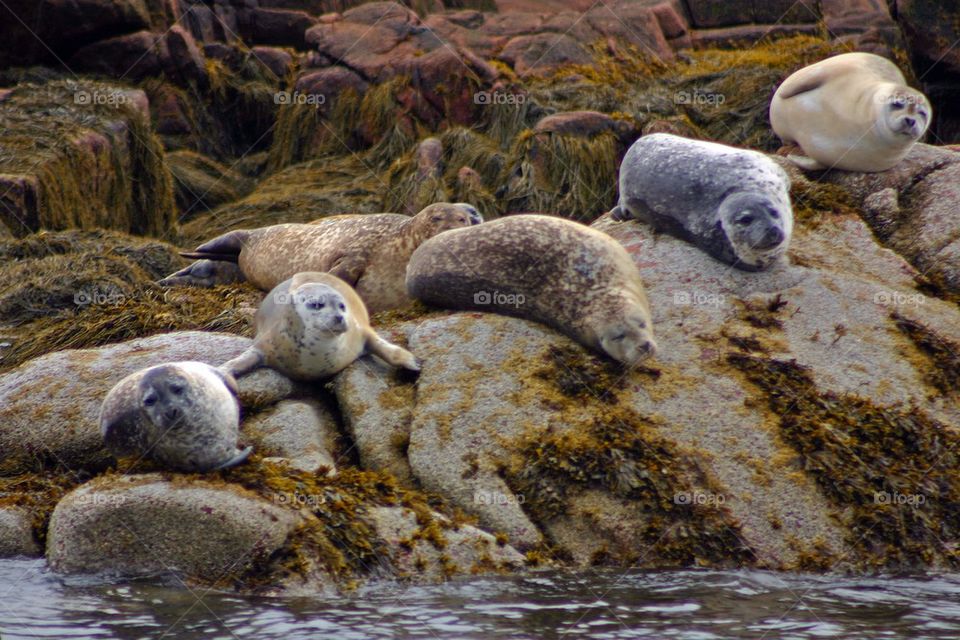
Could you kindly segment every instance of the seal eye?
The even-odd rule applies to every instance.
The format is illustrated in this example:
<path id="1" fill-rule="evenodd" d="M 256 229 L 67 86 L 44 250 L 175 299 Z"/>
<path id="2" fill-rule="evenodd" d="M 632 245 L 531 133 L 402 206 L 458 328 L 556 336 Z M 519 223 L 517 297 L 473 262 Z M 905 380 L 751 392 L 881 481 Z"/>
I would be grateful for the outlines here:
<path id="1" fill-rule="evenodd" d="M 442 221 L 442 218 L 439 216 L 435 216 L 431 218 L 433 222 L 438 222 Z"/>
<path id="2" fill-rule="evenodd" d="M 150 407 L 154 406 L 157 402 L 157 396 L 152 394 L 147 396 L 143 399 L 144 405 Z"/>
<path id="3" fill-rule="evenodd" d="M 611 338 L 612 341 L 622 341 L 627 337 L 625 333 L 619 333 Z"/>
<path id="4" fill-rule="evenodd" d="M 341 303 L 338 306 L 339 310 L 343 311 L 346 309 L 345 304 Z"/>
<path id="5" fill-rule="evenodd" d="M 892 110 L 900 110 L 904 108 L 907 104 L 901 99 L 897 99 L 891 102 L 890 106 Z"/>
<path id="6" fill-rule="evenodd" d="M 307 303 L 307 308 L 311 310 L 318 310 L 323 309 L 326 305 L 322 302 L 312 301 Z"/>
<path id="7" fill-rule="evenodd" d="M 748 214 L 744 215 L 737 219 L 737 224 L 745 226 L 750 224 L 754 221 L 754 217 Z"/>
<path id="8" fill-rule="evenodd" d="M 170 391 L 175 395 L 180 395 L 184 392 L 184 387 L 180 385 L 176 384 L 170 386 Z"/>

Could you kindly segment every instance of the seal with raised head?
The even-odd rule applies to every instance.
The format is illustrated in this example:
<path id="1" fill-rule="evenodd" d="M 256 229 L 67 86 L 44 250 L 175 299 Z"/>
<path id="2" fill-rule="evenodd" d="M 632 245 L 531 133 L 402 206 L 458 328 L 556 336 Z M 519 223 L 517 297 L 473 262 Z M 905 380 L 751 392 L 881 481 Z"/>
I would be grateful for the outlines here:
<path id="1" fill-rule="evenodd" d="M 232 376 L 204 363 L 187 361 L 158 365 L 131 374 L 115 385 L 103 401 L 99 418 L 102 437 L 107 448 L 116 456 L 140 455 L 154 460 L 172 469 L 187 472 L 202 472 L 231 467 L 245 460 L 253 449 L 249 447 L 240 451 L 237 445 L 239 436 L 239 409 L 237 385 Z"/>
<path id="2" fill-rule="evenodd" d="M 417 371 L 419 366 L 414 356 L 406 350 L 383 339 L 370 326 L 368 313 L 363 302 L 349 284 L 328 273 L 307 272 L 299 273 L 275 287 L 264 299 L 256 315 L 256 335 L 253 345 L 246 352 L 221 366 L 232 375 L 239 377 L 261 366 L 273 368 L 290 378 L 298 380 L 315 380 L 327 378 L 339 372 L 365 353 L 376 355 L 391 365 Z"/>
<path id="3" fill-rule="evenodd" d="M 932 109 L 924 94 L 908 86 L 902 72 L 893 62 L 875 54 L 856 52 L 834 56 L 803 68 L 789 76 L 777 89 L 771 103 L 769 116 L 773 130 L 785 144 L 798 144 L 806 157 L 795 155 L 787 156 L 798 167 L 809 170 L 836 168 L 850 171 L 871 172 L 885 171 L 897 164 L 924 135 L 930 123 Z"/>
<path id="4" fill-rule="evenodd" d="M 629 148 L 621 164 L 619 178 L 619 204 L 610 212 L 615 220 L 638 219 L 651 225 L 657 232 L 662 231 L 690 242 L 715 258 L 743 270 L 754 271 L 765 269 L 776 263 L 787 251 L 792 234 L 793 216 L 789 195 L 790 181 L 784 169 L 762 153 L 668 134 L 659 133 L 642 137 Z"/>
<path id="5" fill-rule="evenodd" d="M 351 285 L 365 302 L 371 313 L 401 307 L 410 302 L 404 288 L 404 276 L 408 258 L 422 242 L 444 231 L 480 223 L 484 220 L 475 207 L 465 203 L 434 203 L 412 217 L 395 213 L 341 215 L 328 217 L 306 224 L 280 224 L 257 229 L 231 231 L 204 244 L 194 251 L 182 253 L 183 257 L 223 262 L 228 273 L 232 263 L 237 263 L 244 278 L 262 290 L 268 291 L 299 272 L 329 272 Z M 190 284 L 205 286 L 219 281 L 216 269 L 210 263 L 198 262 L 161 280 L 161 284 Z"/>
<path id="6" fill-rule="evenodd" d="M 573 221 L 542 215 L 513 215 L 470 228 L 453 230 L 428 240 L 414 252 L 407 269 L 407 292 L 426 303 L 449 308 L 488 311 L 535 320 L 559 330 L 587 347 L 601 352 L 628 366 L 633 366 L 656 351 L 649 305 L 639 272 L 628 253 L 617 241 L 603 233 Z"/>

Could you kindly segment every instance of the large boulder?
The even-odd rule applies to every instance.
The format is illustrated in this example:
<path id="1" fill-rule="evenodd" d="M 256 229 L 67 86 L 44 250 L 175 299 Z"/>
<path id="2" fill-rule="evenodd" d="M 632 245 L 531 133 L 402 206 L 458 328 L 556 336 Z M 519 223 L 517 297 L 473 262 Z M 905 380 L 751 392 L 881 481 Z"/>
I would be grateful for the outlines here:
<path id="1" fill-rule="evenodd" d="M 384 468 L 406 468 L 423 488 L 442 495 L 520 548 L 536 548 L 542 543 L 581 564 L 602 563 L 657 566 L 734 564 L 778 568 L 955 566 L 950 541 L 959 527 L 960 477 L 952 447 L 960 444 L 960 401 L 956 389 L 956 351 L 960 349 L 960 314 L 956 306 L 922 293 L 918 271 L 877 242 L 852 210 L 810 217 L 806 203 L 820 187 L 796 175 L 799 220 L 789 263 L 763 273 L 740 272 L 669 236 L 654 237 L 643 224 L 602 218 L 593 226 L 614 236 L 633 255 L 647 285 L 660 349 L 657 357 L 635 371 L 624 371 L 538 323 L 479 313 L 429 317 L 403 325 L 411 349 L 424 364 L 413 395 L 403 392 L 402 384 L 353 366 L 335 382 L 362 459 Z M 344 398 L 359 389 L 379 389 L 351 401 Z"/>
<path id="2" fill-rule="evenodd" d="M 960 191 L 957 187 L 960 176 L 960 153 L 954 150 L 918 143 L 903 161 L 888 171 L 877 173 L 862 173 L 831 171 L 818 178 L 824 182 L 842 186 L 856 202 L 863 202 L 863 216 L 883 243 L 906 258 L 923 274 L 937 285 L 955 293 L 960 292 L 960 217 L 956 213 L 960 207 Z"/>
<path id="3" fill-rule="evenodd" d="M 206 332 L 175 332 L 94 349 L 60 351 L 28 362 L 14 370 L 0 376 L 0 461 L 6 470 L 36 468 L 39 463 L 71 469 L 98 468 L 110 460 L 102 444 L 98 420 L 100 405 L 111 388 L 124 377 L 143 368 L 173 361 L 198 360 L 216 366 L 243 352 L 250 344 L 250 339 L 239 336 Z M 297 393 L 298 387 L 284 377 L 269 369 L 261 369 L 239 380 L 241 404 L 247 412 L 268 406 Z"/>
<path id="4" fill-rule="evenodd" d="M 267 559 L 284 544 L 300 520 L 295 512 L 270 503 L 256 495 L 236 487 L 201 481 L 186 483 L 168 482 L 158 475 L 106 477 L 90 482 L 67 495 L 57 506 L 50 523 L 47 545 L 47 557 L 52 569 L 62 573 L 98 573 L 137 577 L 173 574 L 189 579 L 202 579 L 208 583 L 228 584 Z"/>

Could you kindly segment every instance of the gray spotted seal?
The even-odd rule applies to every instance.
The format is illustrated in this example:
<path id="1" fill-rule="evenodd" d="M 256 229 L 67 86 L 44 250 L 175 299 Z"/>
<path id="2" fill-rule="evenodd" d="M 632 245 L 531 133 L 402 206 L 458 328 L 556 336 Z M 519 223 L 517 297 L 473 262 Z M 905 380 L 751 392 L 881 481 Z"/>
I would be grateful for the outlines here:
<path id="1" fill-rule="evenodd" d="M 260 366 L 269 366 L 291 378 L 299 380 L 315 380 L 327 378 L 339 372 L 365 353 L 376 355 L 391 365 L 418 371 L 420 366 L 410 352 L 383 339 L 371 328 L 367 311 L 362 300 L 348 284 L 328 273 L 308 272 L 298 274 L 278 285 L 266 296 L 256 315 L 256 337 L 250 349 L 221 367 L 232 375 L 239 377 Z"/>
<path id="2" fill-rule="evenodd" d="M 106 447 L 116 456 L 140 455 L 154 460 L 174 470 L 189 472 L 203 472 L 234 466 L 247 458 L 252 448 L 238 449 L 239 425 L 239 408 L 236 383 L 232 376 L 202 362 L 175 362 L 151 367 L 131 374 L 115 385 L 103 400 L 99 417 L 101 432 Z"/>
<path id="3" fill-rule="evenodd" d="M 759 152 L 659 133 L 642 137 L 631 146 L 621 163 L 619 179 L 619 203 L 611 213 L 615 220 L 635 218 L 652 225 L 656 231 L 663 231 L 692 243 L 713 257 L 743 270 L 754 271 L 768 268 L 786 254 L 792 236 L 793 216 L 789 195 L 790 181 L 785 171 L 771 159 Z"/>
<path id="4" fill-rule="evenodd" d="M 541 215 L 514 215 L 473 227 L 449 231 L 425 242 L 412 255 L 407 268 L 407 287 L 410 295 L 429 304 L 450 308 L 489 311 L 535 320 L 553 327 L 588 347 L 603 353 L 628 366 L 633 366 L 656 351 L 649 306 L 639 272 L 625 249 L 606 234 L 569 220 Z"/>
<path id="5" fill-rule="evenodd" d="M 184 284 L 207 286 L 225 281 L 234 281 L 237 266 L 245 279 L 264 291 L 269 291 L 298 272 L 329 272 L 353 286 L 372 313 L 401 307 L 410 302 L 404 288 L 404 274 L 409 256 L 425 240 L 443 231 L 482 223 L 482 215 L 471 205 L 464 203 L 435 203 L 425 208 L 413 217 L 391 213 L 330 216 L 307 224 L 282 224 L 254 229 L 228 232 L 182 255 L 200 261 L 159 281 L 166 286 Z"/>
<path id="6" fill-rule="evenodd" d="M 922 138 L 929 126 L 932 110 L 927 98 L 920 92 L 906 85 L 904 75 L 894 63 L 878 55 L 857 52 L 838 55 L 803 68 L 789 76 L 775 92 L 770 108 L 770 119 L 773 130 L 785 144 L 798 144 L 807 157 L 792 155 L 788 158 L 802 168 L 810 170 L 836 168 L 851 171 L 878 172 L 890 169 L 904 158 L 916 142 Z"/>

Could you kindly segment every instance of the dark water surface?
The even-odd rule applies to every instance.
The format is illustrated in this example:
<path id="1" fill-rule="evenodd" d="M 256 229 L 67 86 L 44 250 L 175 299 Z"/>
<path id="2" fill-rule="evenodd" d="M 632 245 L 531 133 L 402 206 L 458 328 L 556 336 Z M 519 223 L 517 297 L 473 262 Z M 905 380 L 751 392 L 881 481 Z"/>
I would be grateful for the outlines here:
<path id="1" fill-rule="evenodd" d="M 120 585 L 72 579 L 65 581 L 47 572 L 43 561 L 1 560 L 0 565 L 0 633 L 4 640 L 27 638 L 224 638 L 289 639 L 312 638 L 346 639 L 381 638 L 679 638 L 692 640 L 722 638 L 913 638 L 960 638 L 960 575 L 854 578 L 835 576 L 787 575 L 748 571 L 719 571 L 542 573 L 527 577 L 473 578 L 432 587 L 412 587 L 388 583 L 368 587 L 349 597 L 281 600 L 247 598 L 200 590 L 193 591 L 141 583 Z"/>

